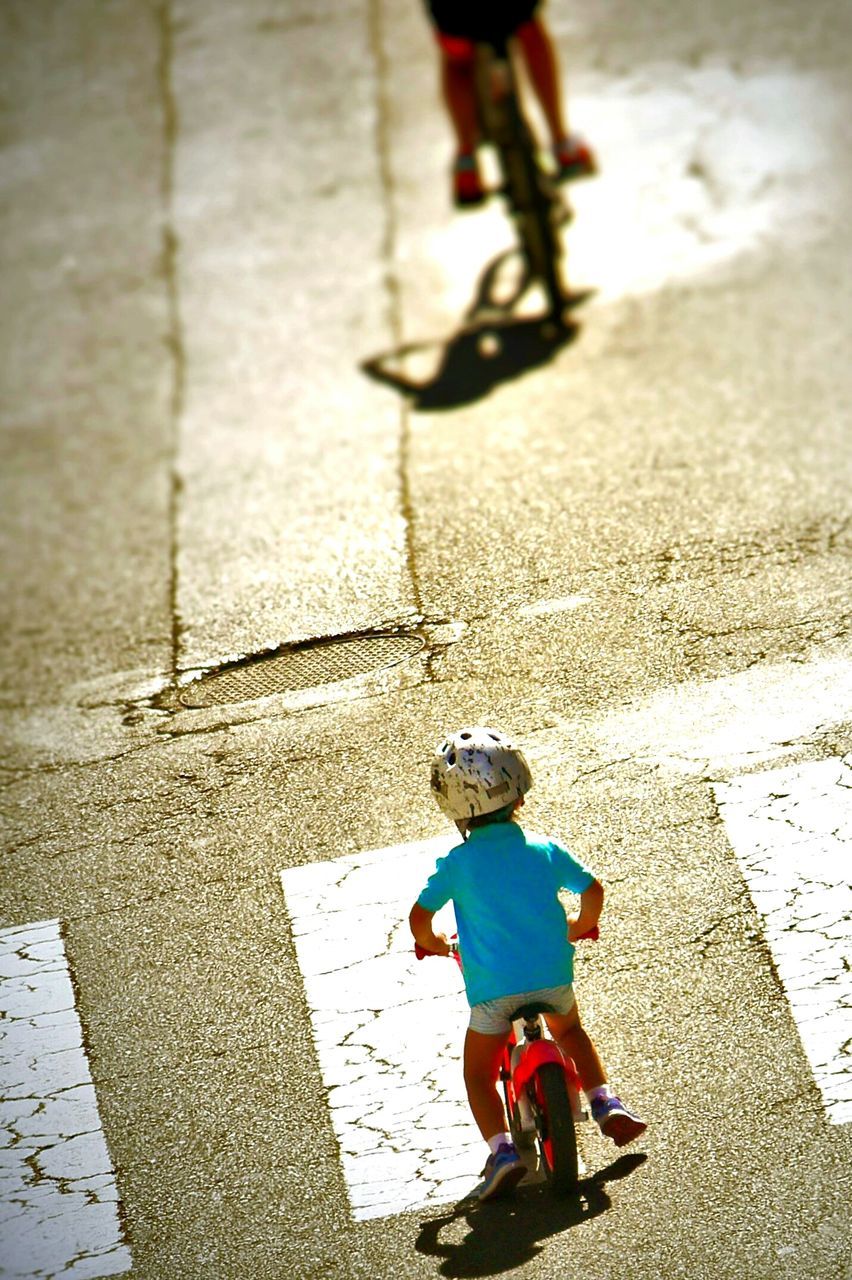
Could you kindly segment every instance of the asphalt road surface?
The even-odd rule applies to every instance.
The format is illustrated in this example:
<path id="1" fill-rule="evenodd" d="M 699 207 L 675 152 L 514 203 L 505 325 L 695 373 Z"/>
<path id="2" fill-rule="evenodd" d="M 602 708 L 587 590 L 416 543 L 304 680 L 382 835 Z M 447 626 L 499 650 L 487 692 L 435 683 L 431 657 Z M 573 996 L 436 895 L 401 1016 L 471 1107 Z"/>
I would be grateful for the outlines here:
<path id="1" fill-rule="evenodd" d="M 568 333 L 543 330 L 534 291 L 498 320 L 476 309 L 489 282 L 504 299 L 518 267 L 500 200 L 462 216 L 448 204 L 449 130 L 438 99 L 433 41 L 418 3 L 241 0 L 237 3 L 9 0 L 2 6 L 2 608 L 3 856 L 0 889 L 0 1275 L 187 1280 L 523 1276 L 525 1280 L 844 1280 L 852 1275 L 852 907 L 850 535 L 852 11 L 845 0 L 625 4 L 617 0 L 549 4 L 573 121 L 599 152 L 600 176 L 572 186 L 566 274 L 584 300 Z M 452 838 L 428 794 L 428 761 L 441 734 L 466 722 L 499 724 L 521 739 L 535 774 L 525 823 L 558 836 L 593 866 L 608 888 L 601 942 L 578 955 L 578 999 L 619 1091 L 650 1122 L 645 1140 L 622 1154 L 586 1130 L 580 1194 L 559 1202 L 532 1176 L 511 1202 L 476 1208 L 464 1200 L 485 1158 L 464 1106 L 458 1057 L 466 1016 L 453 967 L 413 965 L 403 922 L 424 871 Z"/>

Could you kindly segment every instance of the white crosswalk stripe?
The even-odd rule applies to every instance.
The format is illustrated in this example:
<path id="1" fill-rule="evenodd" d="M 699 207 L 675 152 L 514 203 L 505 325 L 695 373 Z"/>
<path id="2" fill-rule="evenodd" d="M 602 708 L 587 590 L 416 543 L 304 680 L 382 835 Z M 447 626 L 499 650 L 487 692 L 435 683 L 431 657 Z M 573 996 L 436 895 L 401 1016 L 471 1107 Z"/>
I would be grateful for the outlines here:
<path id="1" fill-rule="evenodd" d="M 448 960 L 415 960 L 407 920 L 408 910 L 434 867 L 434 861 L 453 844 L 450 837 L 371 851 L 283 872 L 282 881 L 313 1021 L 313 1028 L 354 1216 L 365 1219 L 461 1197 L 475 1185 L 483 1157 L 483 1142 L 474 1126 L 465 1099 L 459 1057 L 468 1011 L 457 966 Z M 435 927 L 453 928 L 451 915 L 442 912 Z"/>
<path id="2" fill-rule="evenodd" d="M 836 1124 L 852 1122 L 852 790 L 851 760 L 832 759 L 737 778 L 713 787 L 725 824 L 757 909 L 830 1121 Z"/>
<path id="3" fill-rule="evenodd" d="M 116 1181 L 103 1134 L 59 924 L 54 920 L 0 931 L 0 1277 L 12 1280 L 48 1279 L 62 1275 L 63 1280 L 92 1280 L 125 1272 L 132 1266 L 129 1252 L 122 1242 L 117 1207 Z"/>

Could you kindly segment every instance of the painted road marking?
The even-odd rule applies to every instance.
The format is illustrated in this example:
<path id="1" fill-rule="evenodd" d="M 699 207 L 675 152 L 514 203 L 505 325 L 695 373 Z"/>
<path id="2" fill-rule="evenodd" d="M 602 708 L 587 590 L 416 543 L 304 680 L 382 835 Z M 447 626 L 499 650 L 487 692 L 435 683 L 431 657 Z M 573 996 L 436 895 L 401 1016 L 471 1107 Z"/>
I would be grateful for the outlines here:
<path id="1" fill-rule="evenodd" d="M 785 987 L 805 1052 L 822 1095 L 828 1119 L 835 1125 L 852 1122 L 852 826 L 852 758 L 845 757 L 744 776 L 713 787 L 730 840 L 747 881 L 779 974 Z"/>
<path id="2" fill-rule="evenodd" d="M 852 715 L 852 662 L 842 656 L 804 662 L 788 661 L 706 681 L 688 681 L 602 717 L 592 731 L 607 756 L 652 760 L 676 771 L 734 773 L 733 781 L 713 786 L 728 833 L 759 913 L 809 1061 L 823 1097 L 828 1118 L 836 1124 L 852 1121 L 852 889 L 852 824 L 849 758 L 796 765 L 782 762 L 815 735 L 847 723 Z M 554 745 L 571 731 L 567 721 L 553 732 Z M 763 773 L 740 772 L 766 765 Z"/>
<path id="3" fill-rule="evenodd" d="M 415 960 L 407 922 L 408 912 L 439 858 L 450 849 L 451 837 L 370 851 L 282 872 L 281 877 L 310 1009 L 318 1053 L 354 1217 L 361 1220 L 459 1199 L 477 1184 L 484 1148 L 465 1099 L 459 1054 L 469 1014 L 458 968 L 450 960 Z M 450 910 L 439 912 L 437 928 L 455 931 Z"/>
<path id="4" fill-rule="evenodd" d="M 521 607 L 518 611 L 519 616 L 530 617 L 545 616 L 557 613 L 575 610 L 591 602 L 591 597 L 584 595 L 572 595 L 563 597 L 536 601 Z"/>
<path id="5" fill-rule="evenodd" d="M 646 758 L 685 772 L 752 770 L 757 764 L 778 765 L 805 741 L 832 726 L 845 724 L 852 716 L 852 661 L 843 656 L 805 662 L 789 661 L 758 667 L 710 680 L 694 679 L 662 690 L 623 708 L 606 713 L 590 725 L 601 751 L 639 761 Z M 571 720 L 559 721 L 553 737 L 558 747 L 567 734 L 576 735 L 577 727 Z"/>
<path id="6" fill-rule="evenodd" d="M 59 924 L 53 920 L 0 931 L 0 1277 L 18 1280 L 45 1280 L 62 1275 L 63 1280 L 90 1280 L 126 1272 L 133 1262 L 121 1239 L 116 1181 L 103 1134 Z"/>

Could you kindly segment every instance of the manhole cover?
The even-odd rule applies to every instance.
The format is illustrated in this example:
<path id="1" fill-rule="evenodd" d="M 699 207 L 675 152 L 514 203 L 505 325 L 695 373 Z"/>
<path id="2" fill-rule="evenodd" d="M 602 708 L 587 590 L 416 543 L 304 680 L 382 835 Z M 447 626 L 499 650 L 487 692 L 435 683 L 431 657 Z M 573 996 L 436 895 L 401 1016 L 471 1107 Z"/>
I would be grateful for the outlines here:
<path id="1" fill-rule="evenodd" d="M 256 699 L 278 693 L 298 691 L 355 677 L 396 665 L 413 656 L 423 648 L 424 642 L 418 636 L 391 634 L 339 638 L 292 647 L 287 650 L 214 671 L 186 685 L 177 692 L 178 701 L 187 708 L 200 708 Z"/>

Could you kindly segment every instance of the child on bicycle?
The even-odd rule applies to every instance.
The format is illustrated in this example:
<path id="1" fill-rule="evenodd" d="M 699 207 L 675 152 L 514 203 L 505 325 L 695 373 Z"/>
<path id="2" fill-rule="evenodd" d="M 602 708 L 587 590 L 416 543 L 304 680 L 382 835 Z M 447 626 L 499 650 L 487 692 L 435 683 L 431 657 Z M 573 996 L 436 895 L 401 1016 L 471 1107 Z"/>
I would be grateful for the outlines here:
<path id="1" fill-rule="evenodd" d="M 523 1003 L 542 1002 L 554 1011 L 545 1015 L 550 1034 L 576 1065 L 595 1120 L 603 1133 L 620 1147 L 638 1138 L 647 1126 L 614 1095 L 595 1047 L 581 1023 L 573 990 L 573 943 L 597 925 L 605 891 L 595 876 L 555 841 L 524 833 L 515 818 L 533 781 L 525 757 L 509 738 L 495 729 L 465 728 L 448 737 L 438 749 L 432 765 L 431 789 L 443 813 L 454 821 L 463 839 L 439 863 L 409 914 L 413 938 L 427 951 L 448 955 L 447 938 L 433 931 L 433 915 L 450 899 L 454 904 L 466 992 L 472 1010 L 464 1046 L 464 1076 L 471 1113 L 490 1149 L 478 1198 L 485 1200 L 510 1190 L 526 1173 L 508 1131 L 505 1112 L 497 1086 L 500 1060 L 512 1026 L 508 1015 Z M 568 921 L 557 893 L 561 888 L 580 894 L 580 911 Z"/>
<path id="2" fill-rule="evenodd" d="M 490 0 L 486 5 L 479 0 L 427 0 L 427 7 L 434 26 L 440 51 L 442 96 L 455 134 L 456 152 L 452 171 L 453 201 L 459 208 L 482 203 L 486 195 L 476 157 L 479 130 L 474 81 L 474 43 L 490 38 L 515 36 L 549 132 L 557 180 L 586 176 L 597 171 L 594 155 L 582 137 L 569 131 L 564 112 L 557 55 L 547 27 L 537 12 L 540 0 Z"/>

